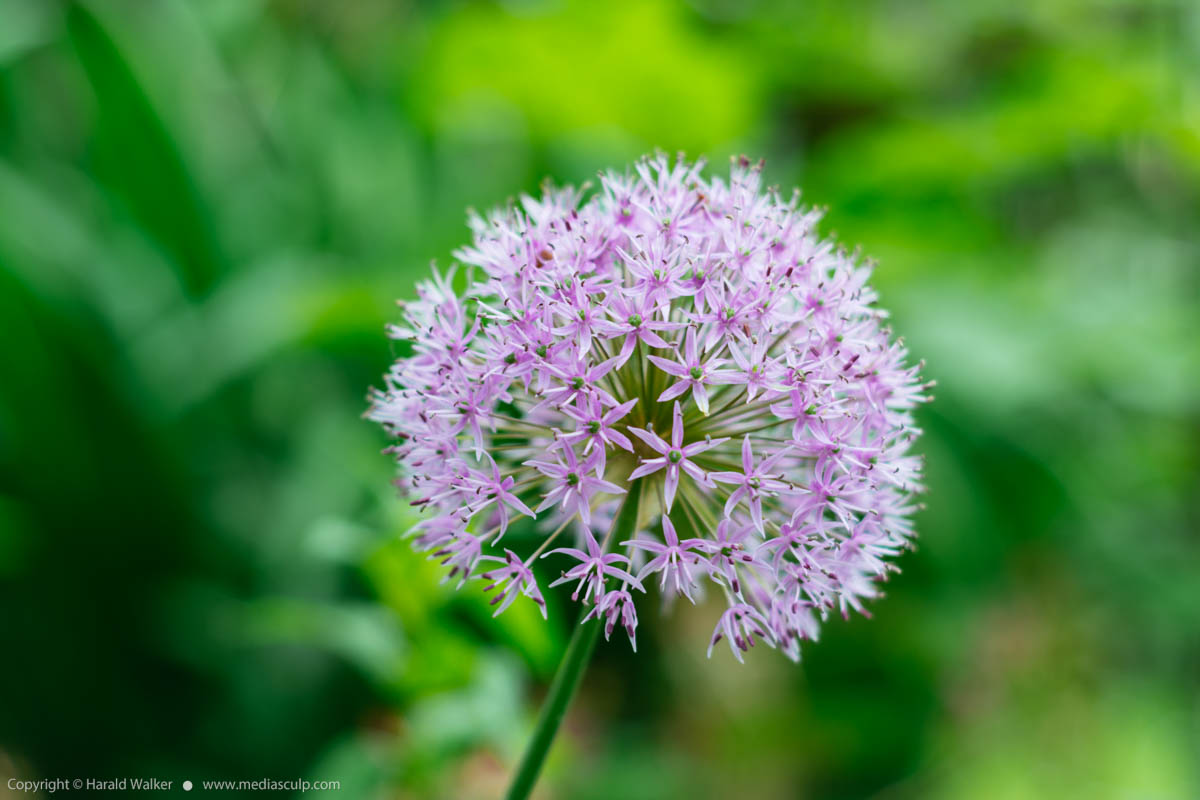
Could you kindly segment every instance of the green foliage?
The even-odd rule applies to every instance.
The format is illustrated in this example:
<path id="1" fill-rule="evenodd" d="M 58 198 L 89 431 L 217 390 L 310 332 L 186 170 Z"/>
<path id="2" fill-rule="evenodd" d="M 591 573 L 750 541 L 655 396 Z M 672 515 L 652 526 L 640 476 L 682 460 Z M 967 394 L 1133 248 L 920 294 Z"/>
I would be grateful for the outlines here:
<path id="1" fill-rule="evenodd" d="M 569 633 L 570 607 L 550 593 L 550 622 L 522 600 L 496 621 L 477 581 L 457 592 L 401 538 L 416 516 L 392 491 L 383 435 L 361 418 L 365 392 L 394 356 L 381 332 L 414 281 L 465 239 L 464 207 L 488 208 L 544 179 L 579 182 L 656 147 L 707 154 L 719 170 L 734 152 L 766 157 L 769 179 L 829 209 L 825 225 L 881 263 L 874 279 L 906 340 L 940 386 L 922 419 L 930 489 L 919 552 L 907 557 L 871 621 L 834 622 L 797 669 L 764 651 L 740 668 L 725 653 L 703 656 L 715 609 L 677 606 L 671 615 L 643 615 L 638 654 L 603 644 L 545 774 L 545 797 L 1190 798 L 1199 795 L 1200 504 L 1200 11 L 1186 2 L 1124 0 L 1014 2 L 530 2 L 431 4 L 281 0 L 8 2 L 0 4 L 0 316 L 9 339 L 0 352 L 0 710 L 0 771 L 26 777 L 61 775 L 340 779 L 348 797 L 499 797 Z"/>

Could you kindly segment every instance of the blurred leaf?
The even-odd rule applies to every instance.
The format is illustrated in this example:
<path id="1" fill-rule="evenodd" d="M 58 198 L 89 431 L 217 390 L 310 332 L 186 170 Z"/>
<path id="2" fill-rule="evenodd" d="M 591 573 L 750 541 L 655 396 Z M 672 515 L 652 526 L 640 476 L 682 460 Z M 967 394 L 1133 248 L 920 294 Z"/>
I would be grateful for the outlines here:
<path id="1" fill-rule="evenodd" d="M 499 96 L 519 108 L 537 139 L 551 138 L 577 131 L 616 127 L 635 135 L 645 146 L 702 153 L 745 136 L 762 88 L 762 73 L 752 59 L 689 24 L 678 7 L 666 2 L 639 2 L 602 6 L 581 2 L 571 2 L 518 17 L 484 5 L 462 6 L 437 28 L 425 51 L 417 97 L 418 112 L 440 133 L 464 123 L 446 113 L 451 110 L 478 107 L 480 97 Z"/>
<path id="2" fill-rule="evenodd" d="M 72 2 L 66 17 L 72 42 L 97 97 L 99 111 L 92 152 L 95 174 L 119 197 L 133 217 L 169 253 L 191 295 L 203 295 L 225 270 L 211 215 L 163 119 L 154 108 L 117 45 L 87 5 Z"/>
<path id="3" fill-rule="evenodd" d="M 29 50 L 45 43 L 52 37 L 58 24 L 60 11 L 56 4 L 43 2 L 39 0 L 8 0 L 4 12 L 4 23 L 0 28 L 0 64 L 20 57 Z"/>
<path id="4" fill-rule="evenodd" d="M 385 686 L 396 681 L 406 650 L 402 633 L 394 617 L 382 609 L 370 604 L 350 604 L 332 605 L 282 598 L 264 598 L 248 605 L 241 613 L 239 626 L 246 641 L 261 645 L 302 644 L 324 649 L 343 657 L 362 670 L 372 679 Z"/>

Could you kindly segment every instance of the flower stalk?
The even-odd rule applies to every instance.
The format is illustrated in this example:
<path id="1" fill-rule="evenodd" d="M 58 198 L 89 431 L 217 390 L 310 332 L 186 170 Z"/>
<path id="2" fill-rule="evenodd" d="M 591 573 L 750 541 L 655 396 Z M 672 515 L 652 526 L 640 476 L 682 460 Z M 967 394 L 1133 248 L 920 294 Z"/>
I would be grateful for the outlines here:
<path id="1" fill-rule="evenodd" d="M 568 644 L 564 657 L 554 677 L 538 718 L 533 734 L 518 767 L 506 796 L 506 800 L 525 800 L 531 793 L 571 701 L 581 682 L 596 645 L 602 625 L 600 620 L 585 609 Z M 614 543 L 633 535 L 640 510 L 641 480 L 633 483 L 602 546 L 605 551 Z"/>

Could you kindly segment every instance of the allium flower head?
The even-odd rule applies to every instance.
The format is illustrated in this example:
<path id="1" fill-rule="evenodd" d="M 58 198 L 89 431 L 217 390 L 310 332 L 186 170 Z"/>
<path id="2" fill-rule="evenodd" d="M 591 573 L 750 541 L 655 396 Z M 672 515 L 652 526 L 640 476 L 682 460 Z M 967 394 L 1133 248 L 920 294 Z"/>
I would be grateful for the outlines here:
<path id="1" fill-rule="evenodd" d="M 532 566 L 541 558 L 555 559 L 559 578 L 610 634 L 619 626 L 634 640 L 638 603 L 650 592 L 695 601 L 707 587 L 725 600 L 711 643 L 726 639 L 738 657 L 758 640 L 798 660 L 801 640 L 814 639 L 828 612 L 862 611 L 911 539 L 922 464 L 908 449 L 918 434 L 911 413 L 926 391 L 900 342 L 892 340 L 868 283 L 869 267 L 815 234 L 819 214 L 760 186 L 760 166 L 736 158 L 728 181 L 702 176 L 702 165 L 659 156 L 641 160 L 631 174 L 603 173 L 599 192 L 558 188 L 470 221 L 474 242 L 455 254 L 466 274 L 437 274 L 420 285 L 391 336 L 406 343 L 368 413 L 398 439 L 392 450 L 402 469 L 398 483 L 424 515 L 414 542 L 447 565 L 452 577 L 488 580 L 500 612 L 522 595 L 545 608 Z M 519 526 L 541 540 L 521 557 L 501 538 Z M 633 535 L 611 535 L 622 503 L 637 503 Z"/>

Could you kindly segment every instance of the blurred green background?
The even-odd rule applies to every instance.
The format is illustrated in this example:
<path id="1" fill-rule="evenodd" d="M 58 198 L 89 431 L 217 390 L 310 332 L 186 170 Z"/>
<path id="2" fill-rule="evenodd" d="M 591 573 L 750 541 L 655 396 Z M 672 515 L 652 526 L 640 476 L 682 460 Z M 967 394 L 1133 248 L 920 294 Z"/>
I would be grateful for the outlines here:
<path id="1" fill-rule="evenodd" d="M 393 354 L 382 330 L 414 282 L 466 240 L 465 207 L 487 208 L 550 177 L 576 183 L 655 148 L 709 156 L 718 172 L 735 152 L 767 157 L 767 179 L 830 209 L 824 229 L 880 260 L 874 283 L 938 390 L 921 415 L 930 491 L 920 541 L 870 620 L 833 621 L 797 667 L 764 650 L 739 667 L 726 652 L 704 659 L 714 608 L 644 611 L 636 657 L 622 641 L 601 647 L 540 786 L 540 798 L 1196 799 L 1200 792 L 1200 6 L 1192 2 L 955 0 L 432 3 L 300 0 L 0 0 L 0 644 L 0 796 L 10 777 L 302 778 L 341 781 L 344 797 L 480 798 L 500 795 L 563 646 L 575 609 L 553 595 L 549 625 L 524 601 L 495 623 L 476 584 L 456 594 L 399 537 L 412 520 L 393 492 L 383 433 L 359 417 Z"/>

